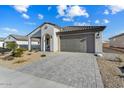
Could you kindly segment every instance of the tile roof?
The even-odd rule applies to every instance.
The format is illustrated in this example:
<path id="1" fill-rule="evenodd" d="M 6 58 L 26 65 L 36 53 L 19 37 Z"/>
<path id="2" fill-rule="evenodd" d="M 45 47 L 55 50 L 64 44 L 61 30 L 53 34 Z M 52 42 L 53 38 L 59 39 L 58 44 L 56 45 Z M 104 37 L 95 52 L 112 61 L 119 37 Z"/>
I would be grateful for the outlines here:
<path id="1" fill-rule="evenodd" d="M 76 31 L 95 31 L 93 32 L 98 31 L 102 31 L 107 27 L 105 26 L 69 26 L 61 27 L 53 23 L 49 22 L 44 22 L 44 23 L 35 29 L 30 33 L 27 35 L 27 36 L 31 34 L 33 32 L 40 27 L 41 27 L 45 24 L 49 24 L 61 30 L 60 31 L 60 32 L 57 33 L 63 32 Z"/>
<path id="2" fill-rule="evenodd" d="M 57 32 L 58 35 L 67 34 L 81 33 L 84 32 L 97 32 L 102 31 L 107 27 L 105 26 L 67 26 L 66 28 L 65 26 L 61 32 Z"/>
<path id="3" fill-rule="evenodd" d="M 88 30 L 93 30 L 98 31 L 96 30 L 100 31 L 101 29 L 101 31 L 105 29 L 105 26 L 67 26 L 63 28 L 63 31 L 79 31 L 77 30 L 81 31 L 80 30 L 84 31 L 85 29 L 85 31 Z"/>
<path id="4" fill-rule="evenodd" d="M 5 38 L 0 38 L 0 41 L 4 41 Z"/>
<path id="5" fill-rule="evenodd" d="M 17 40 L 26 41 L 28 41 L 28 36 L 24 36 L 12 34 L 8 36 L 11 36 Z M 32 41 L 40 41 L 38 39 L 34 38 L 32 38 Z"/>

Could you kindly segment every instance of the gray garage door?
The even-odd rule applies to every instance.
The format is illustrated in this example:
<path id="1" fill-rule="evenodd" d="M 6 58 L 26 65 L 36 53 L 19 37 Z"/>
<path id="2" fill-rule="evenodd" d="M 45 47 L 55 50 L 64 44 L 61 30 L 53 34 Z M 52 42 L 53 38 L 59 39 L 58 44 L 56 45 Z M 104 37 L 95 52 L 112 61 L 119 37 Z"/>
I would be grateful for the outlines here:
<path id="1" fill-rule="evenodd" d="M 65 51 L 76 52 L 87 52 L 87 51 L 86 48 L 87 50 L 86 45 L 86 39 L 83 40 L 79 39 L 67 39 L 63 38 L 62 40 L 61 38 L 61 51 Z"/>
<path id="2" fill-rule="evenodd" d="M 61 36 L 60 39 L 61 51 L 74 52 L 92 52 L 90 53 L 94 52 L 94 45 L 93 36 L 91 35 L 86 36 L 88 35 L 72 35 L 74 36 L 71 35 L 69 36 Z"/>

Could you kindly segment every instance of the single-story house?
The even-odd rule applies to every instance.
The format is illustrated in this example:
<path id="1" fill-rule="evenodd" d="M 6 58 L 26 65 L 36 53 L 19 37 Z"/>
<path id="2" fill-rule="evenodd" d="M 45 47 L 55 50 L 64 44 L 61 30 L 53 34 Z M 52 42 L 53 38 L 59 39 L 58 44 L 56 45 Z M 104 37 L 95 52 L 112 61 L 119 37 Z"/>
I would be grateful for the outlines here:
<path id="1" fill-rule="evenodd" d="M 124 33 L 121 33 L 121 34 L 114 36 L 110 38 L 109 37 L 110 42 L 110 46 L 113 47 L 124 48 Z"/>
<path id="2" fill-rule="evenodd" d="M 28 45 L 28 49 L 31 50 L 32 48 L 31 44 L 32 40 L 30 39 L 34 38 L 38 38 L 40 41 L 40 45 L 41 51 L 54 51 L 52 52 L 59 51 L 76 52 L 80 52 L 97 53 L 101 53 L 102 51 L 102 32 L 105 28 L 105 26 L 69 26 L 61 27 L 53 23 L 47 22 L 44 23 L 35 29 L 30 33 L 26 36 L 28 36 L 28 41 L 29 41 Z"/>
<path id="3" fill-rule="evenodd" d="M 7 42 L 17 42 L 15 43 L 19 46 L 18 47 L 24 48 L 28 48 L 28 37 L 26 36 L 24 36 L 12 34 L 8 36 L 4 39 L 4 47 L 6 47 Z M 33 48 L 39 48 L 39 39 L 33 38 L 32 39 L 32 44 Z"/>
<path id="4" fill-rule="evenodd" d="M 4 42 L 4 38 L 0 38 L 0 47 L 3 47 Z"/>

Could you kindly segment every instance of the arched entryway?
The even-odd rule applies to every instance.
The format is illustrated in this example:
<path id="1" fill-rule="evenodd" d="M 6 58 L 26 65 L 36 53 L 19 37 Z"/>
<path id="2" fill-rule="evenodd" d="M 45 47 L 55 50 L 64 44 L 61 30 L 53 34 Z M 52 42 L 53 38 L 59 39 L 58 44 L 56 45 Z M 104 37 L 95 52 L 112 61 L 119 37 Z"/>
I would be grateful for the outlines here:
<path id="1" fill-rule="evenodd" d="M 46 34 L 45 37 L 45 51 L 50 51 L 51 43 L 51 39 L 50 41 L 51 38 L 49 34 Z"/>

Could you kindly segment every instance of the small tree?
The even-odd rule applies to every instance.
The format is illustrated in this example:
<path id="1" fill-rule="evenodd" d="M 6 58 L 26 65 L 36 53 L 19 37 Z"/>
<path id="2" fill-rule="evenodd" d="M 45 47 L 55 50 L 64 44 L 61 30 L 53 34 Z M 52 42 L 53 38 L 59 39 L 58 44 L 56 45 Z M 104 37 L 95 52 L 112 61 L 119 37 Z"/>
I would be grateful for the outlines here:
<path id="1" fill-rule="evenodd" d="M 18 46 L 16 43 L 17 42 L 8 42 L 6 47 L 12 51 L 13 53 L 15 51 Z"/>

